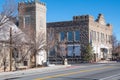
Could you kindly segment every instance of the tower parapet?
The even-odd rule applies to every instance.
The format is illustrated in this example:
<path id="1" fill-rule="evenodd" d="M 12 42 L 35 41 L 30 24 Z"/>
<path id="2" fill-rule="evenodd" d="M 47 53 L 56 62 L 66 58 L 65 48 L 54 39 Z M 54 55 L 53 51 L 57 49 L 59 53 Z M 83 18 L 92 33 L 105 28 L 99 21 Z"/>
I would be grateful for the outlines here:
<path id="1" fill-rule="evenodd" d="M 73 21 L 94 21 L 94 20 L 93 16 L 87 15 L 83 15 L 81 16 L 73 16 Z"/>
<path id="2" fill-rule="evenodd" d="M 28 5 L 38 3 L 42 5 L 46 6 L 46 4 L 42 2 L 41 2 L 38 0 L 23 0 L 19 2 L 19 5 L 23 4 Z"/>
<path id="3" fill-rule="evenodd" d="M 99 14 L 97 20 L 96 21 L 101 24 L 103 25 L 107 25 L 106 24 L 103 14 Z"/>
<path id="4" fill-rule="evenodd" d="M 107 27 L 112 30 L 112 25 L 108 23 L 109 24 L 106 24 Z"/>

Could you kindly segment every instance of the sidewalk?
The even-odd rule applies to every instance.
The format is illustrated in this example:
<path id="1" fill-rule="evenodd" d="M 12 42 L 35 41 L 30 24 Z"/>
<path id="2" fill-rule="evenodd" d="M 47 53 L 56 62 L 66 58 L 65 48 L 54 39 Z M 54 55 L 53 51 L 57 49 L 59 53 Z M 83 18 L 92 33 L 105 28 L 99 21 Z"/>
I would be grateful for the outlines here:
<path id="1" fill-rule="evenodd" d="M 96 63 L 116 63 L 118 62 L 114 61 L 103 60 L 98 62 Z"/>
<path id="2" fill-rule="evenodd" d="M 48 67 L 36 68 L 23 70 L 11 72 L 1 72 L 0 75 L 0 80 L 7 78 L 18 76 L 20 77 L 21 76 L 33 75 L 33 73 L 36 74 L 40 73 L 38 74 L 40 74 L 54 71 L 66 68 L 72 66 L 70 65 L 52 65 Z"/>

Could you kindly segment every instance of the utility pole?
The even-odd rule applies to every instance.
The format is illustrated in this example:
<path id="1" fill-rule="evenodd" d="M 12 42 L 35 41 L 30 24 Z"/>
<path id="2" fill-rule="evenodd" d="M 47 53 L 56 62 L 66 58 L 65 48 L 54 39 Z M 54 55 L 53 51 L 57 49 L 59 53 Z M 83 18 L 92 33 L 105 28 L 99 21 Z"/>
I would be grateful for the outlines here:
<path id="1" fill-rule="evenodd" d="M 12 71 L 12 28 L 10 26 L 10 71 Z"/>

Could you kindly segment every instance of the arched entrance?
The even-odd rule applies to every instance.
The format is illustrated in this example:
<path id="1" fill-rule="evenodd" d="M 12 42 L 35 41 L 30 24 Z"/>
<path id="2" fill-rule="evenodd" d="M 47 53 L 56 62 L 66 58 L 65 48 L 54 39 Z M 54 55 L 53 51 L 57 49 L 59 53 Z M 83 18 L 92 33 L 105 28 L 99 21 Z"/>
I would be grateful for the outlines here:
<path id="1" fill-rule="evenodd" d="M 107 57 L 108 53 L 108 49 L 106 48 L 101 48 L 101 55 L 103 56 L 100 58 L 105 60 L 109 57 Z"/>

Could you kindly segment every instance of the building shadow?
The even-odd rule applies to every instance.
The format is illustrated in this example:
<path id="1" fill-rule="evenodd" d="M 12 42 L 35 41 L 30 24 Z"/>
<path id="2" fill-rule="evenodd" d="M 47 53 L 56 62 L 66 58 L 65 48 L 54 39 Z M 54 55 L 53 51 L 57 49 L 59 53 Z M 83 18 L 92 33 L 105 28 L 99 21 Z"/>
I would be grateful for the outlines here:
<path id="1" fill-rule="evenodd" d="M 8 78 L 3 80 L 15 80 L 20 78 L 22 77 L 15 77 L 13 78 Z"/>

